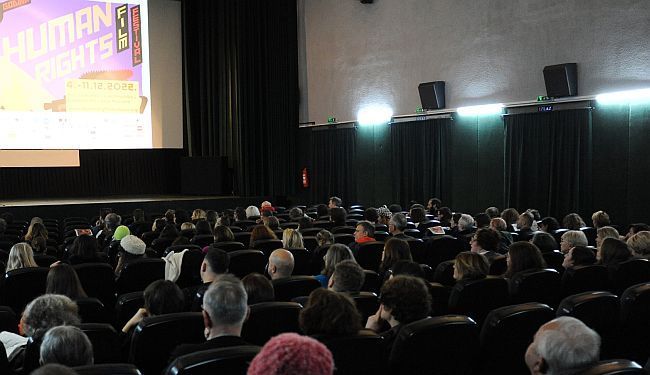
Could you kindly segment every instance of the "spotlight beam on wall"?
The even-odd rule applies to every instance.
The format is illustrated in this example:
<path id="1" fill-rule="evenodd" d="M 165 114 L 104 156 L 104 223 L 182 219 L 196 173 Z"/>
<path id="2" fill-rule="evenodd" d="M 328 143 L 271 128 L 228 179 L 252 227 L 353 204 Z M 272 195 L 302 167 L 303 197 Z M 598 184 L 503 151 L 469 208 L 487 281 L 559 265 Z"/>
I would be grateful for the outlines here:
<path id="1" fill-rule="evenodd" d="M 501 114 L 503 111 L 504 105 L 500 103 L 496 104 L 491 104 L 474 106 L 460 107 L 457 110 L 458 115 L 463 116 L 471 116 L 492 115 Z"/>
<path id="2" fill-rule="evenodd" d="M 596 96 L 597 103 L 605 105 L 610 104 L 610 105 L 621 104 L 628 104 L 646 103 L 650 102 L 650 89 L 641 89 L 637 90 L 632 90 L 608 93 L 600 94 Z"/>
<path id="3" fill-rule="evenodd" d="M 359 110 L 357 114 L 357 123 L 361 126 L 371 126 L 385 124 L 389 123 L 391 121 L 393 114 L 393 110 L 388 105 L 380 104 L 374 104 L 363 107 Z"/>

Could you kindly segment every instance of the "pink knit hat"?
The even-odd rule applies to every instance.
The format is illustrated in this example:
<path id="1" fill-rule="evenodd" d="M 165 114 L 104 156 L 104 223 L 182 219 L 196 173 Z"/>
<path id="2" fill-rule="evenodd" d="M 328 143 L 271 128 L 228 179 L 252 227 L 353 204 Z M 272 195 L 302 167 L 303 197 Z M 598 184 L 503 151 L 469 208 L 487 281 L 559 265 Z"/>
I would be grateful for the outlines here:
<path id="1" fill-rule="evenodd" d="M 319 375 L 330 375 L 333 373 L 334 365 L 332 354 L 326 346 L 316 340 L 306 336 L 302 336 L 295 333 L 285 333 L 274 337 L 266 343 L 259 353 L 255 356 L 248 369 L 247 375 L 300 375 L 304 374 Z"/>

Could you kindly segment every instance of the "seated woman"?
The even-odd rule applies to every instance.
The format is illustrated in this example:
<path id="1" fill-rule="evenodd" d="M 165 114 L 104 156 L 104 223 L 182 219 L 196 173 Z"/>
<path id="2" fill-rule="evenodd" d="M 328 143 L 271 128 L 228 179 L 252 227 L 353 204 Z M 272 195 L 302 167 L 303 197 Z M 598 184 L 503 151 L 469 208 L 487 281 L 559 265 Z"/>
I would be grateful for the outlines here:
<path id="1" fill-rule="evenodd" d="M 22 243 L 18 243 L 12 246 L 9 255 L 6 268 L 6 272 L 18 269 L 32 267 L 38 267 L 34 259 L 33 251 L 30 245 L 24 242 Z"/>
<path id="2" fill-rule="evenodd" d="M 263 275 L 258 273 L 250 273 L 241 280 L 247 295 L 247 304 L 252 305 L 258 303 L 275 301 L 275 298 L 273 285 L 269 279 Z"/>
<path id="3" fill-rule="evenodd" d="M 560 228 L 559 222 L 553 217 L 548 216 L 544 218 L 538 222 L 538 226 L 540 230 L 546 233 L 553 234 L 554 234 L 556 230 Z"/>
<path id="4" fill-rule="evenodd" d="M 87 295 L 82 286 L 75 269 L 71 266 L 64 263 L 52 265 L 48 273 L 46 281 L 46 293 L 51 294 L 57 294 L 64 295 L 73 300 L 76 300 L 82 298 L 87 298 Z"/>
<path id="5" fill-rule="evenodd" d="M 211 235 L 213 234 L 212 229 L 209 222 L 208 221 L 204 219 L 200 219 L 195 223 L 196 235 Z"/>
<path id="6" fill-rule="evenodd" d="M 30 225 L 26 234 L 24 238 L 25 242 L 29 243 L 32 247 L 33 251 L 37 253 L 45 253 L 47 249 L 48 230 L 41 222 L 35 221 Z"/>
<path id="7" fill-rule="evenodd" d="M 500 245 L 501 238 L 498 232 L 491 229 L 483 228 L 478 230 L 477 230 L 471 239 L 470 244 L 471 248 L 471 252 L 485 256 L 489 262 L 498 257 L 503 256 L 497 252 Z"/>
<path id="8" fill-rule="evenodd" d="M 283 248 L 288 249 L 304 248 L 303 238 L 301 233 L 296 229 L 287 228 L 283 232 L 283 236 L 282 240 L 283 244 Z"/>
<path id="9" fill-rule="evenodd" d="M 117 264 L 115 269 L 115 273 L 118 278 L 119 276 L 126 265 L 131 262 L 135 260 L 140 259 L 144 256 L 146 248 L 145 243 L 137 237 L 132 235 L 128 235 L 120 241 L 120 249 L 118 253 L 118 257 Z"/>
<path id="10" fill-rule="evenodd" d="M 565 274 L 572 271 L 577 267 L 592 265 L 596 263 L 596 256 L 593 250 L 587 247 L 581 246 L 577 246 L 573 248 L 566 254 L 562 265 L 566 270 Z"/>
<path id="11" fill-rule="evenodd" d="M 606 238 L 610 238 L 621 239 L 621 237 L 616 229 L 612 227 L 608 226 L 607 226 L 602 227 L 597 229 L 597 234 L 595 242 L 596 242 L 596 248 L 600 248 L 602 241 Z"/>
<path id="12" fill-rule="evenodd" d="M 621 262 L 629 260 L 633 257 L 632 252 L 626 243 L 621 240 L 612 238 L 607 238 L 602 241 L 601 247 L 599 248 L 596 256 L 599 263 L 606 266 L 611 271 L 616 270 Z"/>
<path id="13" fill-rule="evenodd" d="M 228 242 L 235 241 L 234 233 L 232 231 L 228 226 L 221 225 L 217 225 L 214 229 L 214 242 Z"/>
<path id="14" fill-rule="evenodd" d="M 483 279 L 488 275 L 489 269 L 489 263 L 486 257 L 476 252 L 461 252 L 456 257 L 454 261 L 454 271 L 453 278 L 458 282 L 478 280 Z"/>
<path id="15" fill-rule="evenodd" d="M 543 258 L 539 249 L 534 244 L 527 242 L 515 242 L 510 246 L 507 258 L 507 270 L 503 277 L 511 278 L 516 274 L 523 271 L 538 269 L 542 269 L 546 267 L 546 263 Z"/>
<path id="16" fill-rule="evenodd" d="M 581 230 L 579 229 L 586 226 L 584 221 L 579 214 L 575 213 L 570 213 L 564 217 L 562 223 L 564 228 L 571 230 Z"/>
<path id="17" fill-rule="evenodd" d="M 303 333 L 311 336 L 315 335 L 332 336 L 336 337 L 354 335 L 358 333 L 362 329 L 361 320 L 361 316 L 357 309 L 355 304 L 351 298 L 344 293 L 339 293 L 323 288 L 318 288 L 311 293 L 305 307 L 301 310 L 299 318 L 299 324 Z"/>
<path id="18" fill-rule="evenodd" d="M 254 248 L 255 242 L 262 240 L 277 239 L 277 237 L 273 231 L 264 225 L 256 225 L 251 232 L 249 246 L 250 248 Z M 250 206 L 253 207 L 255 206 Z"/>
<path id="19" fill-rule="evenodd" d="M 88 235 L 81 235 L 76 237 L 71 246 L 68 253 L 68 262 L 73 265 L 85 263 L 106 262 L 108 259 L 105 253 L 98 251 L 98 243 L 94 236 Z"/>
<path id="20" fill-rule="evenodd" d="M 650 231 L 641 231 L 631 236 L 627 241 L 627 244 L 635 257 L 641 258 L 650 259 Z"/>
<path id="21" fill-rule="evenodd" d="M 329 280 L 333 273 L 336 265 L 340 262 L 344 260 L 355 260 L 352 253 L 348 246 L 341 244 L 335 244 L 330 246 L 325 255 L 324 260 L 325 265 L 321 273 L 315 277 L 321 284 L 325 288 L 327 288 Z"/>
<path id="22" fill-rule="evenodd" d="M 557 242 L 554 237 L 550 234 L 545 232 L 535 232 L 530 242 L 537 246 L 542 253 L 549 253 L 559 249 Z"/>
<path id="23" fill-rule="evenodd" d="M 403 325 L 426 318 L 429 314 L 431 306 L 431 298 L 426 285 L 422 279 L 410 276 L 395 276 L 386 281 L 381 289 L 380 300 L 380 306 L 376 314 L 369 317 L 365 327 L 379 333 L 384 338 L 386 347 L 389 355 L 393 343 Z M 387 323 L 390 327 L 389 330 L 382 332 L 383 323 Z"/>
<path id="24" fill-rule="evenodd" d="M 384 245 L 381 262 L 379 266 L 379 274 L 381 280 L 385 280 L 389 276 L 388 272 L 397 261 L 404 260 L 413 261 L 408 242 L 404 240 L 396 238 L 389 238 Z"/>

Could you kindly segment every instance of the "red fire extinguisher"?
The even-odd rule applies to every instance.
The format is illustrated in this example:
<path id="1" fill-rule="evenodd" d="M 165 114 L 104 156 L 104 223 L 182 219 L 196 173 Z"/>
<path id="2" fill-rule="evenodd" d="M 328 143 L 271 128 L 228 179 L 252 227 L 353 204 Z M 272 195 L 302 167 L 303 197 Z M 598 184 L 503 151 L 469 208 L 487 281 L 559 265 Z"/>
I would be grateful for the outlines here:
<path id="1" fill-rule="evenodd" d="M 303 188 L 308 188 L 309 186 L 309 182 L 308 171 L 306 167 L 304 167 L 301 172 L 302 180 L 302 184 Z"/>

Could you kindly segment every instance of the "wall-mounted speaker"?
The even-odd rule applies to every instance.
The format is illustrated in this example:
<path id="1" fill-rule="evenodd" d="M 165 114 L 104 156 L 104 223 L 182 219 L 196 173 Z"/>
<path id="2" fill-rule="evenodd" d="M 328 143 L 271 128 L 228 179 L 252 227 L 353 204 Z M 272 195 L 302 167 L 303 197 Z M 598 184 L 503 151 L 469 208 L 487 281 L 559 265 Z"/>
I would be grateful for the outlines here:
<path id="1" fill-rule="evenodd" d="M 436 81 L 430 82 L 420 83 L 418 87 L 422 108 L 426 110 L 442 109 L 445 108 L 445 81 Z"/>
<path id="2" fill-rule="evenodd" d="M 553 65 L 544 67 L 543 71 L 546 89 L 548 97 L 558 98 L 560 97 L 577 96 L 578 92 L 577 79 L 577 63 L 566 63 L 564 64 Z"/>
<path id="3" fill-rule="evenodd" d="M 359 1 L 363 4 L 372 4 L 373 2 L 373 0 L 361 0 Z"/>

